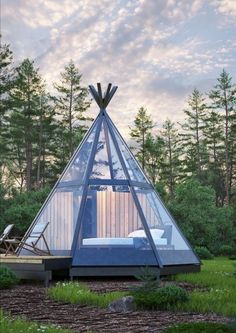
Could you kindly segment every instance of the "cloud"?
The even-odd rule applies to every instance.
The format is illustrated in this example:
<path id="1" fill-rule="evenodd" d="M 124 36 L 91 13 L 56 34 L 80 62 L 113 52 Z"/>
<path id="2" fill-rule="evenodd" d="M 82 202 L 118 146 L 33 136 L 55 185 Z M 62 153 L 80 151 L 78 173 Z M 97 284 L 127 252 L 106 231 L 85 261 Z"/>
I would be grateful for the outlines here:
<path id="1" fill-rule="evenodd" d="M 213 0 L 212 2 L 213 6 L 215 6 L 218 13 L 221 14 L 233 17 L 235 18 L 236 16 L 236 1 L 234 0 Z"/>
<path id="2" fill-rule="evenodd" d="M 86 85 L 100 81 L 105 84 L 111 82 L 119 85 L 119 89 L 109 107 L 111 115 L 123 134 L 128 135 L 128 128 L 141 105 L 145 106 L 152 115 L 155 121 L 159 124 L 168 117 L 175 121 L 180 120 L 183 115 L 182 110 L 186 102 L 186 98 L 195 86 L 200 89 L 209 86 L 208 82 L 213 82 L 223 67 L 235 74 L 235 36 L 231 27 L 218 29 L 218 23 L 223 16 L 229 15 L 230 8 L 229 1 L 218 1 L 214 0 L 208 4 L 203 0 L 149 0 L 115 1 L 101 0 L 95 4 L 89 0 L 78 1 L 70 0 L 40 0 L 36 1 L 16 0 L 2 0 L 3 5 L 3 33 L 7 42 L 11 43 L 17 61 L 21 61 L 25 57 L 32 57 L 52 90 L 52 82 L 57 81 L 65 66 L 72 58 L 83 75 L 83 84 Z M 97 107 L 93 104 L 90 112 L 96 115 Z"/>

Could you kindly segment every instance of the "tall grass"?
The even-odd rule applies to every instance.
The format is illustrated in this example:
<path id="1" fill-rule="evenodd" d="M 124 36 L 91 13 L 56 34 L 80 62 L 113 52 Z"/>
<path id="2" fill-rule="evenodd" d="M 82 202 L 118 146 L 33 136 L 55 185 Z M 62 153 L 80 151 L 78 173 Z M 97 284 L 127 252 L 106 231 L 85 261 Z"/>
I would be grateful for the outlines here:
<path id="1" fill-rule="evenodd" d="M 123 292 L 116 292 L 104 293 L 100 294 L 92 292 L 88 289 L 88 287 L 83 284 L 76 282 L 69 282 L 63 283 L 59 282 L 54 286 L 48 289 L 49 296 L 58 301 L 63 301 L 75 304 L 82 304 L 91 305 L 103 308 L 107 308 L 108 304 L 124 296 L 126 294 Z"/>
<path id="2" fill-rule="evenodd" d="M 52 325 L 45 325 L 31 322 L 24 320 L 20 318 L 16 319 L 11 318 L 10 316 L 6 314 L 0 309 L 0 332 L 3 333 L 71 333 L 71 331 L 63 329 L 58 326 Z"/>
<path id="3" fill-rule="evenodd" d="M 225 258 L 217 258 L 214 260 L 203 260 L 202 272 L 191 274 L 181 274 L 176 277 L 176 281 L 182 281 L 197 284 L 209 288 L 209 291 L 193 291 L 190 296 L 190 301 L 185 304 L 178 304 L 174 309 L 188 311 L 194 311 L 204 313 L 209 313 L 213 312 L 219 314 L 236 317 L 236 277 L 234 274 L 235 268 L 232 262 Z"/>

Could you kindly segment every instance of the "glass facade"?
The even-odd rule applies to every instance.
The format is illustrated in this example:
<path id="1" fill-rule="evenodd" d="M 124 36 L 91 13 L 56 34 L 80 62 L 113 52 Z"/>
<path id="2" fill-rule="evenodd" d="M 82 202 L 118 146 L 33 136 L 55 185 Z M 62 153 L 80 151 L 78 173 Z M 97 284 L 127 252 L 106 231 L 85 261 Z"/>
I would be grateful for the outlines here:
<path id="1" fill-rule="evenodd" d="M 57 255 L 71 255 L 73 259 L 73 266 L 130 266 L 200 264 L 198 260 L 173 219 L 167 210 L 151 184 L 105 111 L 101 111 L 80 147 L 72 158 L 65 171 L 34 221 L 33 226 L 48 220 L 49 224 L 44 234 L 52 254 Z M 44 247 L 43 241 L 39 246 Z"/>

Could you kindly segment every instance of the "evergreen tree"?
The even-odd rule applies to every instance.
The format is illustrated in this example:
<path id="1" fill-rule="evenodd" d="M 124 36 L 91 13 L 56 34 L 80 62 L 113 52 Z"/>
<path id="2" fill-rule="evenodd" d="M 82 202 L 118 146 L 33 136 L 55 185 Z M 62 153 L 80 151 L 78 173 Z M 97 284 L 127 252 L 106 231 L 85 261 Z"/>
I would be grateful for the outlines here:
<path id="1" fill-rule="evenodd" d="M 180 151 L 178 131 L 175 128 L 175 124 L 169 120 L 166 120 L 163 126 L 161 133 L 162 138 L 164 142 L 164 160 L 162 164 L 162 169 L 161 178 L 163 182 L 167 187 L 170 197 L 173 198 L 174 194 L 174 190 L 177 180 L 180 176 L 180 170 L 181 166 L 180 159 L 181 152 Z"/>
<path id="2" fill-rule="evenodd" d="M 6 177 L 6 161 L 8 154 L 8 144 L 6 138 L 6 132 L 8 127 L 8 123 L 6 117 L 7 113 L 9 112 L 10 106 L 9 95 L 13 82 L 13 74 L 14 72 L 12 63 L 13 61 L 13 57 L 12 52 L 9 45 L 5 44 L 0 45 L 0 157 L 1 155 L 0 162 L 0 182 L 4 173 Z M 1 39 L 1 34 L 0 37 Z"/>
<path id="3" fill-rule="evenodd" d="M 61 140 L 61 148 L 60 153 L 64 163 L 69 160 L 84 134 L 87 129 L 86 122 L 91 119 L 84 114 L 90 105 L 90 101 L 87 100 L 88 92 L 88 88 L 82 87 L 81 82 L 82 76 L 79 71 L 71 60 L 70 63 L 64 68 L 64 72 L 61 73 L 61 80 L 59 84 L 54 84 L 57 94 L 54 98 L 55 108 L 56 112 L 59 116 L 60 132 L 58 129 L 58 139 Z"/>
<path id="4" fill-rule="evenodd" d="M 161 168 L 163 161 L 163 151 L 164 143 L 162 139 L 158 135 L 154 136 L 150 133 L 148 133 L 144 145 L 145 155 L 145 159 L 146 171 L 148 175 L 152 181 L 155 186 L 157 182 L 157 181 L 160 177 Z"/>
<path id="5" fill-rule="evenodd" d="M 204 118 L 203 130 L 204 140 L 207 148 L 207 152 L 209 157 L 206 174 L 206 184 L 210 185 L 214 188 L 216 196 L 215 200 L 216 206 L 222 206 L 224 202 L 225 195 L 224 174 L 223 170 L 224 160 L 224 130 L 222 120 L 220 115 L 214 111 L 209 109 Z"/>
<path id="6" fill-rule="evenodd" d="M 54 183 L 57 178 L 58 178 L 58 174 L 52 175 L 52 172 L 55 161 L 55 151 L 57 148 L 57 140 L 55 134 L 57 130 L 57 122 L 55 118 L 55 113 L 51 101 L 51 96 L 45 92 L 44 87 L 40 94 L 39 99 L 39 106 L 37 114 L 37 118 L 35 120 L 35 127 L 37 134 L 37 145 L 35 145 L 34 154 L 34 159 L 35 161 L 33 167 L 34 187 L 38 189 L 44 187 L 45 187 L 46 183 Z"/>
<path id="7" fill-rule="evenodd" d="M 206 152 L 202 135 L 202 124 L 205 111 L 206 107 L 202 94 L 195 88 L 188 100 L 189 109 L 183 111 L 187 117 L 185 123 L 181 126 L 185 133 L 179 134 L 182 138 L 182 145 L 185 158 L 184 162 L 183 162 L 186 174 L 191 174 L 197 176 L 198 180 L 202 178 L 203 167 L 206 161 Z"/>
<path id="8" fill-rule="evenodd" d="M 232 82 L 232 78 L 224 69 L 220 76 L 217 80 L 218 82 L 210 93 L 209 96 L 212 102 L 211 107 L 216 111 L 220 112 L 224 125 L 224 145 L 225 167 L 225 201 L 229 204 L 231 200 L 232 196 L 232 191 L 233 173 L 235 169 L 235 141 L 236 111 L 236 86 Z"/>
<path id="9" fill-rule="evenodd" d="M 8 167 L 21 189 L 25 186 L 27 190 L 31 190 L 33 186 L 33 179 L 32 175 L 34 155 L 34 145 L 38 144 L 37 139 L 38 139 L 37 130 L 35 123 L 38 115 L 40 95 L 42 88 L 42 80 L 38 72 L 34 67 L 33 61 L 26 59 L 16 68 L 16 74 L 14 84 L 10 94 L 12 106 L 12 110 L 8 116 L 9 125 L 8 138 L 11 150 Z"/>
<path id="10" fill-rule="evenodd" d="M 137 151 L 136 156 L 141 163 L 143 169 L 145 169 L 146 164 L 145 161 L 146 154 L 145 145 L 148 135 L 150 135 L 151 131 L 151 130 L 154 126 L 153 122 L 150 115 L 147 114 L 147 110 L 143 107 L 141 107 L 138 111 L 138 113 L 135 118 L 134 123 L 134 127 L 132 128 L 131 129 L 130 133 L 131 137 L 135 140 L 138 145 L 137 149 L 135 150 Z"/>

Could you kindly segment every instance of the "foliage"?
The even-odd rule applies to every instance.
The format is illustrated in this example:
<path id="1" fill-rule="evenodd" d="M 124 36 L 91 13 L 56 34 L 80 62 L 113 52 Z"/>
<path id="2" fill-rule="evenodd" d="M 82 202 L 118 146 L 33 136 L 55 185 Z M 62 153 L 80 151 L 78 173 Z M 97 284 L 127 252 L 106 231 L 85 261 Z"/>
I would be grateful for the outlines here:
<path id="1" fill-rule="evenodd" d="M 9 268 L 5 266 L 0 266 L 0 289 L 5 289 L 10 288 L 17 284 L 18 283 L 18 279 L 13 271 Z"/>
<path id="2" fill-rule="evenodd" d="M 184 110 L 186 117 L 185 122 L 182 126 L 183 133 L 181 134 L 183 151 L 185 154 L 184 167 L 186 175 L 189 172 L 200 180 L 202 176 L 202 171 L 204 167 L 206 160 L 206 153 L 201 131 L 203 124 L 203 119 L 206 108 L 203 95 L 195 88 L 192 93 L 188 99 L 188 109 Z"/>
<path id="3" fill-rule="evenodd" d="M 217 83 L 210 93 L 209 96 L 211 100 L 211 107 L 217 112 L 219 112 L 221 118 L 221 122 L 224 124 L 223 128 L 223 132 L 224 158 L 222 162 L 222 169 L 225 170 L 223 175 L 224 179 L 225 202 L 228 204 L 231 202 L 233 195 L 232 191 L 233 187 L 232 179 L 235 180 L 236 162 L 235 150 L 236 138 L 236 85 L 232 81 L 232 76 L 223 69 L 222 73 L 221 73 L 219 78 L 217 79 Z"/>
<path id="4" fill-rule="evenodd" d="M 201 185 L 196 179 L 189 179 L 176 187 L 176 194 L 174 200 L 168 205 L 171 211 L 181 228 L 192 245 L 197 246 L 204 246 L 214 253 L 219 247 L 227 242 L 232 244 L 235 231 L 231 219 L 232 211 L 230 207 L 215 207 L 215 195 L 214 190 L 210 187 Z"/>
<path id="5" fill-rule="evenodd" d="M 192 311 L 200 313 L 215 313 L 228 316 L 235 316 L 236 310 L 236 282 L 235 277 L 233 274 L 235 270 L 232 260 L 221 257 L 213 260 L 203 260 L 203 264 L 201 272 L 189 274 L 181 274 L 176 276 L 176 281 L 182 281 L 199 285 L 203 287 L 207 287 L 209 291 L 202 291 L 194 290 L 190 295 L 190 301 L 186 304 L 179 304 L 173 308 L 176 310 L 183 311 Z"/>
<path id="6" fill-rule="evenodd" d="M 172 326 L 168 328 L 163 331 L 165 333 L 234 333 L 236 328 L 235 324 L 225 324 L 217 323 L 203 322 L 200 322 L 196 323 L 183 323 Z"/>
<path id="7" fill-rule="evenodd" d="M 83 284 L 76 282 L 71 282 L 61 283 L 59 282 L 54 286 L 48 289 L 49 296 L 58 301 L 65 301 L 74 304 L 85 304 L 105 308 L 112 302 L 121 298 L 126 294 L 122 292 L 113 292 L 101 294 L 96 293 L 92 292 Z"/>
<path id="8" fill-rule="evenodd" d="M 142 290 L 144 291 L 136 290 L 131 292 L 134 298 L 136 306 L 141 309 L 158 310 L 170 309 L 174 305 L 180 303 L 185 302 L 189 300 L 188 294 L 185 289 L 174 285 L 170 285 L 168 286 L 155 289 L 157 290 L 148 291 Z"/>
<path id="9" fill-rule="evenodd" d="M 227 256 L 236 255 L 236 247 L 234 246 L 226 245 L 222 245 L 217 252 L 218 256 L 219 255 Z"/>
<path id="10" fill-rule="evenodd" d="M 166 184 L 170 198 L 174 198 L 174 191 L 177 181 L 180 177 L 181 169 L 181 163 L 180 159 L 181 151 L 180 153 L 181 147 L 179 143 L 179 135 L 174 123 L 169 120 L 166 120 L 163 125 L 161 133 L 161 137 L 164 142 L 164 154 L 162 164 L 162 168 L 160 174 L 161 181 Z"/>
<path id="11" fill-rule="evenodd" d="M 213 259 L 214 257 L 214 256 L 206 247 L 202 246 L 197 246 L 193 249 L 195 249 L 195 251 L 200 259 Z"/>
<path id="12" fill-rule="evenodd" d="M 91 119 L 85 116 L 85 112 L 91 104 L 87 99 L 88 93 L 88 89 L 81 85 L 82 76 L 72 60 L 71 60 L 68 65 L 64 67 L 64 71 L 61 73 L 60 82 L 53 85 L 54 86 L 58 95 L 53 97 L 55 107 L 58 118 L 58 135 L 59 133 L 58 149 L 59 159 L 67 162 L 70 158 L 75 150 L 87 129 L 85 125 L 87 120 Z"/>
<path id="13" fill-rule="evenodd" d="M 55 325 L 47 325 L 30 322 L 20 318 L 11 318 L 9 314 L 4 313 L 0 308 L 0 322 L 1 332 L 8 333 L 18 333 L 22 332 L 27 333 L 69 333 L 72 331 L 67 330 Z"/>
<path id="14" fill-rule="evenodd" d="M 138 111 L 137 115 L 134 120 L 134 127 L 132 128 L 131 129 L 130 133 L 131 137 L 135 140 L 138 145 L 136 156 L 141 163 L 143 169 L 145 169 L 146 163 L 146 148 L 145 146 L 148 135 L 151 133 L 151 130 L 154 126 L 153 122 L 150 115 L 148 115 L 147 110 L 143 107 L 141 107 Z"/>
<path id="15" fill-rule="evenodd" d="M 5 210 L 4 208 L 0 217 L 0 230 L 4 229 L 6 225 L 11 224 L 15 224 L 14 231 L 17 236 L 22 236 L 25 232 L 36 215 L 47 196 L 49 192 L 49 187 L 45 187 L 45 188 L 36 192 L 34 191 L 30 191 L 22 193 L 14 192 L 12 197 L 8 198 L 0 198 L 2 202 L 2 205 L 6 205 Z M 1 206 L 1 201 L 0 205 Z"/>

